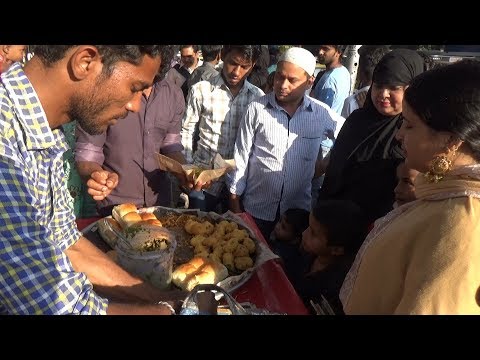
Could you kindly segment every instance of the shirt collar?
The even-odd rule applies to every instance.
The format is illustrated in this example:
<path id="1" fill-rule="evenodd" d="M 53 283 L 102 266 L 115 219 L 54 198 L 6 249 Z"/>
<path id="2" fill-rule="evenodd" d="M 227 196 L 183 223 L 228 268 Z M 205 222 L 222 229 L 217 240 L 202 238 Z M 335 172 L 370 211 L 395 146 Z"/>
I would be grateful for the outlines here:
<path id="1" fill-rule="evenodd" d="M 7 72 L 2 74 L 2 80 L 8 96 L 15 106 L 13 110 L 17 118 L 25 133 L 25 143 L 28 150 L 37 149 L 44 149 L 54 146 L 58 140 L 58 136 L 63 136 L 59 130 L 52 131 L 46 117 L 46 115 L 38 97 L 32 85 L 24 72 L 20 63 L 14 63 Z"/>
<path id="2" fill-rule="evenodd" d="M 218 75 L 212 77 L 211 83 L 212 85 L 211 89 L 212 93 L 215 89 L 219 88 L 223 88 L 223 90 L 227 90 L 230 91 L 223 78 L 222 75 L 221 70 Z M 239 95 L 242 94 L 246 93 L 248 91 L 252 91 L 252 90 L 254 86 L 253 84 L 249 83 L 247 79 L 245 79 L 242 87 L 239 92 Z"/>

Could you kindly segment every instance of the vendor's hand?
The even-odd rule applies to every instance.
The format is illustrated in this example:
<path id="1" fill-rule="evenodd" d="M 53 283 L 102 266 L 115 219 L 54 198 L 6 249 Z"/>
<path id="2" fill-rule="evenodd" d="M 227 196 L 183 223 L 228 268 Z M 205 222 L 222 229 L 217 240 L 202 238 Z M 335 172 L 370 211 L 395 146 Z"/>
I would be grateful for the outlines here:
<path id="1" fill-rule="evenodd" d="M 232 211 L 234 213 L 239 213 L 243 212 L 241 200 L 239 195 L 234 194 L 230 194 L 229 201 L 229 205 L 230 211 Z"/>
<path id="2" fill-rule="evenodd" d="M 171 290 L 169 291 L 164 291 L 161 299 L 157 299 L 160 301 L 165 301 L 169 303 L 174 309 L 177 313 L 177 315 L 180 311 L 183 304 L 183 302 L 187 297 L 189 293 L 189 292 L 182 290 Z"/>
<path id="3" fill-rule="evenodd" d="M 197 181 L 194 186 L 191 182 L 189 185 L 189 188 L 193 188 L 194 190 L 199 191 L 203 189 L 207 189 L 211 186 L 212 182 L 213 181 L 208 181 L 204 183 L 202 182 Z"/>
<path id="4" fill-rule="evenodd" d="M 93 171 L 90 178 L 86 184 L 88 188 L 88 193 L 92 196 L 94 200 L 99 201 L 105 199 L 118 184 L 118 175 L 115 173 L 103 170 L 103 171 Z"/>
<path id="5" fill-rule="evenodd" d="M 325 132 L 326 137 L 332 140 L 335 140 L 334 131 L 331 129 L 327 129 Z"/>

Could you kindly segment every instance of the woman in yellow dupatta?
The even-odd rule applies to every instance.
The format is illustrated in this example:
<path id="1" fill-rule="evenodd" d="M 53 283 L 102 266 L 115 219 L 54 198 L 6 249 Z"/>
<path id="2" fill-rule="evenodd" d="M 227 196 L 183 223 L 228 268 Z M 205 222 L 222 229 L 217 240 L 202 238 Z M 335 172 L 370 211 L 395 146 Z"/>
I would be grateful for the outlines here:
<path id="1" fill-rule="evenodd" d="M 421 173 L 415 180 L 416 200 L 398 207 L 377 221 L 374 228 L 363 244 L 343 284 L 340 295 L 346 314 L 480 314 L 480 61 L 465 60 L 451 65 L 426 72 L 416 77 L 406 91 L 403 103 L 403 123 L 397 135 L 406 154 L 406 164 Z"/>

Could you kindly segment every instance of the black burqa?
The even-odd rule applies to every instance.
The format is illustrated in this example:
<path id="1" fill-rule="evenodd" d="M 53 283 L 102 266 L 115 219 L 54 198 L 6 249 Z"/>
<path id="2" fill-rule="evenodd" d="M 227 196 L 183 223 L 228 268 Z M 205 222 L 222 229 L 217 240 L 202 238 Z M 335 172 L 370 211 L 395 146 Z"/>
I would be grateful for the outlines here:
<path id="1" fill-rule="evenodd" d="M 326 170 L 325 178 L 321 188 L 318 201 L 325 199 L 341 199 L 352 200 L 362 208 L 371 223 L 391 210 L 394 202 L 394 189 L 396 185 L 396 167 L 404 158 L 400 143 L 395 139 L 395 135 L 401 124 L 401 115 L 387 116 L 380 114 L 376 109 L 371 99 L 371 88 L 367 96 L 364 107 L 354 111 L 346 120 L 331 151 L 329 164 Z M 375 68 L 373 76 L 373 82 L 379 85 L 396 86 L 404 86 L 409 84 L 414 77 L 423 72 L 423 58 L 414 51 L 407 49 L 395 49 L 384 56 Z"/>

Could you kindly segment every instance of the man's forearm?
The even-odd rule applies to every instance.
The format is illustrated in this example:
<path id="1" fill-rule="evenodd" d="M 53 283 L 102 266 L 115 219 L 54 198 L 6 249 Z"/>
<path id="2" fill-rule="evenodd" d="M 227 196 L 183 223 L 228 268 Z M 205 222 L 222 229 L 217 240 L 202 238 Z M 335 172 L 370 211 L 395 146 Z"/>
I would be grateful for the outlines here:
<path id="1" fill-rule="evenodd" d="M 243 208 L 240 195 L 238 195 L 230 193 L 229 202 L 229 206 L 231 211 L 235 213 L 239 213 L 243 212 Z"/>
<path id="2" fill-rule="evenodd" d="M 105 254 L 89 241 L 82 236 L 75 244 L 65 251 L 76 271 L 85 273 L 97 292 L 103 296 L 118 301 L 125 301 L 129 302 L 136 301 L 145 301 L 152 302 L 162 300 L 167 300 L 165 294 L 158 289 L 138 278 L 131 275 L 119 266 Z"/>
<path id="3" fill-rule="evenodd" d="M 96 163 L 97 162 L 85 161 L 80 161 L 76 162 L 76 167 L 79 174 L 82 179 L 82 180 L 85 184 L 90 178 L 91 174 L 95 171 L 103 171 L 103 169 L 100 164 Z"/>
<path id="4" fill-rule="evenodd" d="M 325 174 L 327 168 L 330 160 L 330 152 L 322 159 L 321 157 L 316 161 L 315 168 L 314 178 L 320 177 L 321 175 Z"/>

